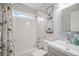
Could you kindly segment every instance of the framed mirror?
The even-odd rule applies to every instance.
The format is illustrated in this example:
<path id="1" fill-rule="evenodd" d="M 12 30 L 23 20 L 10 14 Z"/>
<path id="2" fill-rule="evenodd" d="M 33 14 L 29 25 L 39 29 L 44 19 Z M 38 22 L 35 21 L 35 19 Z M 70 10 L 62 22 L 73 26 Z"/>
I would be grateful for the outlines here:
<path id="1" fill-rule="evenodd" d="M 78 3 L 76 4 L 75 4 L 71 6 L 69 6 L 69 7 L 62 10 L 62 32 L 68 32 L 75 31 L 79 31 L 79 3 Z"/>

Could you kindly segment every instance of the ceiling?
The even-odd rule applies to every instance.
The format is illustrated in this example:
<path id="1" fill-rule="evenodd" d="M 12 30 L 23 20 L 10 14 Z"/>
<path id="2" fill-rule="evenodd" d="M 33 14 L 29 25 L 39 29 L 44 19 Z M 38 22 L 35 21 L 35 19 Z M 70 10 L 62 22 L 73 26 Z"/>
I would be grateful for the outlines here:
<path id="1" fill-rule="evenodd" d="M 25 12 L 32 14 L 35 14 L 39 11 L 45 12 L 47 10 L 45 9 L 52 5 L 55 5 L 52 3 L 15 3 L 17 4 L 13 4 L 14 8 L 14 10 L 18 11 Z"/>
<path id="2" fill-rule="evenodd" d="M 52 3 L 26 3 L 23 5 L 26 5 L 30 7 L 34 8 L 38 10 L 45 11 L 48 6 L 49 8 L 49 6 L 54 4 Z"/>

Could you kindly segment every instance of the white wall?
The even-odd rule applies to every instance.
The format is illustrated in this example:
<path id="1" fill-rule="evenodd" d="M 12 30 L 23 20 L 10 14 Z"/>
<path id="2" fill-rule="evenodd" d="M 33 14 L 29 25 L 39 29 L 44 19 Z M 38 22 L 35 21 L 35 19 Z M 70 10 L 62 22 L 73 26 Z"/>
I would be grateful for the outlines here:
<path id="1" fill-rule="evenodd" d="M 15 46 L 15 55 L 21 55 L 23 52 L 33 49 L 33 47 L 35 44 L 37 40 L 37 36 L 36 27 L 36 22 L 34 18 L 32 19 L 31 20 L 24 17 L 25 18 L 21 17 L 16 17 L 16 14 L 14 17 L 14 34 L 15 44 L 14 42 Z M 30 14 L 34 16 L 36 12 L 36 10 L 28 6 L 27 6 L 20 4 L 14 4 L 13 8 L 14 6 L 14 10 L 19 11 L 24 13 L 24 15 Z M 28 22 L 31 23 L 27 25 L 26 23 Z"/>
<path id="2" fill-rule="evenodd" d="M 37 24 L 36 23 L 37 27 L 37 46 L 38 44 L 41 48 L 41 44 L 40 46 L 42 40 L 44 40 L 45 32 L 45 17 L 44 19 L 45 15 L 43 12 L 38 11 L 37 16 L 37 22 L 36 20 Z"/>
<path id="3" fill-rule="evenodd" d="M 75 11 L 71 13 L 71 31 L 79 31 L 79 11 Z"/>
<path id="4" fill-rule="evenodd" d="M 15 53 L 16 55 L 20 54 L 25 51 L 27 51 L 33 48 L 34 43 L 35 45 L 36 39 L 36 28 L 34 19 L 33 19 L 29 21 L 28 19 L 20 17 L 15 17 L 14 22 L 14 32 L 15 46 Z M 28 24 L 26 23 L 29 22 Z"/>

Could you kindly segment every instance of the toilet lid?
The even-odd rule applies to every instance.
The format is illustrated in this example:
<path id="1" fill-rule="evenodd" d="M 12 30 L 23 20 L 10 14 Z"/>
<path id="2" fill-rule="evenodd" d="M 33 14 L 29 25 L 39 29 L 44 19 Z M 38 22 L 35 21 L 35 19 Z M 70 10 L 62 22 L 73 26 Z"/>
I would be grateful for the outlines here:
<path id="1" fill-rule="evenodd" d="M 39 49 L 33 52 L 34 57 L 35 56 L 42 56 L 46 54 L 47 54 L 47 52 L 43 50 Z"/>

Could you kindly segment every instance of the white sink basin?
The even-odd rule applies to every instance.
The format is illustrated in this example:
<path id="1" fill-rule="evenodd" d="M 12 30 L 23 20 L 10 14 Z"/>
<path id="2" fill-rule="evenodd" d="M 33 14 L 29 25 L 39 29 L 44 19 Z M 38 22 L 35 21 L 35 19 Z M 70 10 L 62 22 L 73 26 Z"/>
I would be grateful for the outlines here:
<path id="1" fill-rule="evenodd" d="M 63 52 L 64 53 L 71 55 L 79 55 L 79 46 L 74 45 L 66 43 L 65 41 L 57 40 L 58 41 L 48 42 L 48 45 L 57 49 Z"/>

